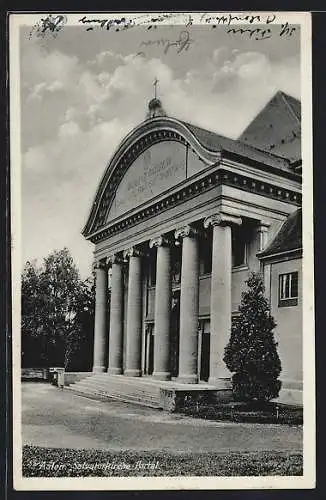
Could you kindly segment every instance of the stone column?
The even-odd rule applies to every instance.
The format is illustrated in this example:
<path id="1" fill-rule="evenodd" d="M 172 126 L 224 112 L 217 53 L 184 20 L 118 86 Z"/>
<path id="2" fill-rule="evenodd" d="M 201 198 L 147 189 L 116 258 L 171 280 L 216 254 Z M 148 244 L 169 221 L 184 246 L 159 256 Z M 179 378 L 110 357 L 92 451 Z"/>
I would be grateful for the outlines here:
<path id="1" fill-rule="evenodd" d="M 106 265 L 101 262 L 95 264 L 96 279 L 95 302 L 95 314 L 94 337 L 93 366 L 93 372 L 106 372 L 107 354 L 107 315 L 108 293 L 108 274 Z"/>
<path id="2" fill-rule="evenodd" d="M 124 301 L 123 286 L 123 262 L 120 256 L 115 254 L 107 260 L 112 267 L 111 282 L 111 291 L 110 314 L 109 343 L 109 352 L 108 373 L 114 375 L 118 375 L 122 373 L 123 347 L 123 305 Z"/>
<path id="3" fill-rule="evenodd" d="M 266 249 L 268 240 L 268 236 L 270 224 L 266 222 L 260 221 L 257 230 L 257 249 L 258 253 Z M 258 265 L 258 269 L 262 275 L 265 289 L 265 295 L 270 304 L 271 297 L 270 288 L 270 276 L 271 268 L 270 264 L 266 264 L 263 260 L 258 259 L 259 261 Z"/>
<path id="4" fill-rule="evenodd" d="M 156 277 L 155 300 L 155 313 L 154 336 L 154 368 L 153 377 L 157 379 L 164 380 L 170 379 L 170 369 L 169 365 L 170 347 L 169 343 L 170 335 L 170 324 L 172 296 L 171 269 L 171 256 L 170 241 L 161 236 L 151 240 L 149 244 L 151 248 L 157 247 Z"/>
<path id="5" fill-rule="evenodd" d="M 261 222 L 258 227 L 257 229 L 258 241 L 258 252 L 260 252 L 264 250 L 266 248 L 267 244 L 269 227 L 269 224 Z"/>
<path id="6" fill-rule="evenodd" d="M 230 386 L 229 380 L 231 375 L 226 366 L 223 360 L 224 354 L 224 350 L 230 338 L 232 313 L 231 292 L 232 264 L 232 253 L 231 224 L 241 224 L 241 218 L 221 212 L 205 219 L 203 227 L 208 228 L 211 224 L 213 228 L 212 268 L 211 281 L 210 314 L 210 368 L 209 383 L 213 384 L 219 388 L 224 389 Z"/>
<path id="7" fill-rule="evenodd" d="M 124 374 L 127 376 L 141 376 L 141 350 L 142 328 L 142 285 L 141 262 L 141 254 L 139 250 L 133 247 L 123 253 L 125 259 L 129 258 L 129 271 L 128 292 L 127 315 L 127 327 L 126 350 L 126 368 Z"/>
<path id="8" fill-rule="evenodd" d="M 190 226 L 185 226 L 175 231 L 175 239 L 183 238 L 182 256 L 181 279 L 180 310 L 180 338 L 179 361 L 179 381 L 183 383 L 198 383 L 198 317 L 199 295 L 199 251 L 198 246 L 197 231 Z"/>
<path id="9" fill-rule="evenodd" d="M 257 229 L 257 252 L 261 252 L 266 248 L 268 239 L 269 224 L 260 221 L 259 225 Z M 264 271 L 264 268 L 263 263 L 261 260 L 258 264 L 258 271 L 260 271 L 263 275 Z M 265 284 L 265 279 L 264 282 Z"/>

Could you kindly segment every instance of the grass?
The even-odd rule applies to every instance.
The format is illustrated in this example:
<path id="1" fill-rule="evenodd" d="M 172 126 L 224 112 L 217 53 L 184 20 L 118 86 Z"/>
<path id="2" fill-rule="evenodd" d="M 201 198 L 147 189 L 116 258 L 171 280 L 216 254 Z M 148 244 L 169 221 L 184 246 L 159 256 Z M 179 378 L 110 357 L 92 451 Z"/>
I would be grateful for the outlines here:
<path id="1" fill-rule="evenodd" d="M 257 402 L 246 403 L 232 402 L 230 403 L 219 403 L 218 405 L 201 403 L 200 405 L 192 404 L 183 409 L 182 413 L 192 417 L 218 421 L 224 421 L 271 424 L 272 423 L 292 425 L 303 425 L 303 411 L 302 407 L 283 405 L 270 402 L 257 404 Z"/>
<path id="2" fill-rule="evenodd" d="M 23 477 L 78 477 L 159 476 L 280 476 L 298 476 L 303 474 L 303 462 L 301 453 L 287 452 L 270 452 L 266 451 L 248 452 L 211 453 L 203 452 L 192 453 L 184 452 L 180 453 L 169 451 L 121 451 L 117 452 L 94 450 L 79 450 L 56 448 L 47 448 L 31 446 L 23 446 Z"/>

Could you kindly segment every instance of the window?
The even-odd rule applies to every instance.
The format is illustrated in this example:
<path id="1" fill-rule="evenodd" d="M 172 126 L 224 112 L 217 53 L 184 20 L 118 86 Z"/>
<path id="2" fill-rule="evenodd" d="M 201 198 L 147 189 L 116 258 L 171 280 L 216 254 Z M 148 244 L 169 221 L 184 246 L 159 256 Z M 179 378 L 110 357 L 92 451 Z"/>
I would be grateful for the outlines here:
<path id="1" fill-rule="evenodd" d="M 298 272 L 291 272 L 293 273 L 279 274 L 279 307 L 297 305 L 298 301 Z"/>

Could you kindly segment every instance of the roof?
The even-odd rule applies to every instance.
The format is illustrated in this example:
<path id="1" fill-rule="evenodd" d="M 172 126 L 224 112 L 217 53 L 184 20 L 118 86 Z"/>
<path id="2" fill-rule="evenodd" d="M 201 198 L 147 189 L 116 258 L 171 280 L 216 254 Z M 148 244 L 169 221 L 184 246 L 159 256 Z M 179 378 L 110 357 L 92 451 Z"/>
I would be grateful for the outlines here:
<path id="1" fill-rule="evenodd" d="M 278 91 L 252 121 L 239 137 L 239 140 L 244 143 L 286 159 L 293 163 L 301 159 L 301 105 L 300 101 L 282 91 Z"/>
<path id="2" fill-rule="evenodd" d="M 290 167 L 288 160 L 284 157 L 280 157 L 268 151 L 259 150 L 258 148 L 235 139 L 228 138 L 199 127 L 187 122 L 182 122 L 195 136 L 203 146 L 212 151 L 224 151 L 262 163 L 283 170 L 293 171 Z"/>
<path id="3" fill-rule="evenodd" d="M 273 255 L 287 252 L 302 249 L 302 210 L 303 209 L 299 208 L 287 218 L 283 224 L 273 240 L 265 250 L 259 254 L 259 257 L 265 257 Z"/>
<path id="4" fill-rule="evenodd" d="M 196 137 L 201 144 L 212 151 L 219 151 L 223 150 L 228 152 L 279 168 L 285 167 L 285 169 L 299 172 L 297 168 L 301 161 L 301 105 L 300 101 L 291 96 L 280 91 L 278 91 L 252 121 L 238 139 L 234 140 L 220 135 L 187 122 L 182 122 Z"/>

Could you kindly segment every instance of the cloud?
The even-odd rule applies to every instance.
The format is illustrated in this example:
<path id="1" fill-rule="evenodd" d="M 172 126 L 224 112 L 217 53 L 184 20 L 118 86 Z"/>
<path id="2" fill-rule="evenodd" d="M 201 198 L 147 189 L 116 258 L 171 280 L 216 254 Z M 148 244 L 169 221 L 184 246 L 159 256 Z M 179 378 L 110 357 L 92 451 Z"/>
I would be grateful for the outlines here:
<path id="1" fill-rule="evenodd" d="M 23 179 L 23 259 L 45 256 L 53 249 L 69 246 L 84 276 L 90 271 L 92 246 L 83 239 L 80 232 L 84 225 L 99 182 L 111 155 L 124 135 L 145 118 L 147 104 L 153 93 L 152 82 L 156 76 L 159 80 L 159 95 L 168 114 L 235 138 L 277 89 L 281 89 L 299 97 L 300 68 L 298 58 L 292 57 L 276 62 L 259 52 L 234 50 L 222 47 L 211 52 L 206 58 L 196 61 L 196 69 L 190 67 L 177 77 L 169 65 L 158 58 L 135 57 L 135 53 L 126 56 L 110 51 L 101 51 L 90 61 L 81 62 L 78 58 L 58 52 L 43 51 L 35 45 L 31 45 L 22 60 L 22 79 L 25 84 L 22 91 Z"/>
<path id="2" fill-rule="evenodd" d="M 75 136 L 80 132 L 80 129 L 77 123 L 73 121 L 68 121 L 61 125 L 61 126 L 59 130 L 59 135 L 58 133 L 59 138 L 63 138 Z"/>

